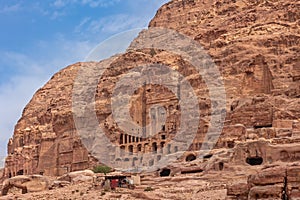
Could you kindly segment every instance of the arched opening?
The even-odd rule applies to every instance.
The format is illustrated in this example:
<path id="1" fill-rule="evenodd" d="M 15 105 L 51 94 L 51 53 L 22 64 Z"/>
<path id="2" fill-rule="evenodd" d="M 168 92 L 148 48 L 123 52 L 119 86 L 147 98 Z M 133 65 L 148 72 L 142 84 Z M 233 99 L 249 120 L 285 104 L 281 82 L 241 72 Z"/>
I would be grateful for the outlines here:
<path id="1" fill-rule="evenodd" d="M 233 142 L 235 141 L 228 141 L 227 143 L 227 147 L 230 148 L 234 148 L 235 143 Z"/>
<path id="2" fill-rule="evenodd" d="M 120 154 L 121 153 L 120 155 L 121 157 L 125 155 L 125 146 L 121 146 L 120 148 L 121 150 Z"/>
<path id="3" fill-rule="evenodd" d="M 165 142 L 161 142 L 160 145 L 160 152 L 163 153 L 163 149 L 165 145 Z"/>
<path id="4" fill-rule="evenodd" d="M 175 153 L 178 152 L 178 146 L 176 146 L 175 145 L 174 150 Z"/>
<path id="5" fill-rule="evenodd" d="M 118 158 L 114 161 L 118 164 L 121 164 L 122 162 L 123 161 L 119 158 Z"/>
<path id="6" fill-rule="evenodd" d="M 157 153 L 157 143 L 155 141 L 152 145 L 152 151 L 154 154 Z"/>
<path id="7" fill-rule="evenodd" d="M 24 170 L 22 169 L 23 170 L 19 170 L 17 173 L 17 175 L 24 175 Z"/>
<path id="8" fill-rule="evenodd" d="M 146 143 L 144 145 L 144 152 L 149 152 L 149 145 L 150 144 Z"/>
<path id="9" fill-rule="evenodd" d="M 280 152 L 280 160 L 284 162 L 288 161 L 290 159 L 289 155 L 287 151 L 284 150 Z"/>
<path id="10" fill-rule="evenodd" d="M 133 154 L 133 145 L 131 145 L 128 147 L 129 155 L 131 155 Z"/>
<path id="11" fill-rule="evenodd" d="M 174 111 L 174 106 L 173 105 L 169 105 L 168 109 L 170 114 L 171 112 L 172 114 L 173 109 Z"/>
<path id="12" fill-rule="evenodd" d="M 171 170 L 167 168 L 163 169 L 160 173 L 160 176 L 163 177 L 165 177 L 170 176 Z"/>
<path id="13" fill-rule="evenodd" d="M 250 165 L 254 166 L 255 165 L 261 165 L 263 162 L 263 158 L 258 156 L 254 157 L 248 157 L 246 158 L 246 162 Z"/>
<path id="14" fill-rule="evenodd" d="M 124 143 L 127 144 L 127 141 L 128 137 L 127 139 L 128 135 L 127 134 L 123 135 L 125 136 L 125 140 Z"/>
<path id="15" fill-rule="evenodd" d="M 196 156 L 194 154 L 190 154 L 186 157 L 185 161 L 186 159 L 186 162 L 190 162 L 194 160 L 196 160 Z"/>
<path id="16" fill-rule="evenodd" d="M 221 172 L 224 168 L 224 164 L 225 163 L 221 162 L 219 164 L 219 169 Z"/>
<path id="17" fill-rule="evenodd" d="M 149 162 L 149 166 L 153 166 L 154 164 L 154 160 L 152 158 Z"/>
<path id="18" fill-rule="evenodd" d="M 137 148 L 139 153 L 140 152 L 142 151 L 142 145 L 140 144 L 138 144 Z"/>
<path id="19" fill-rule="evenodd" d="M 132 167 L 135 167 L 138 160 L 138 158 L 136 157 L 133 158 Z"/>
<path id="20" fill-rule="evenodd" d="M 168 144 L 167 149 L 167 154 L 171 154 L 171 144 Z"/>
<path id="21" fill-rule="evenodd" d="M 161 155 L 158 155 L 157 157 L 157 161 L 161 160 Z"/>
<path id="22" fill-rule="evenodd" d="M 123 134 L 120 134 L 120 144 L 123 144 Z"/>

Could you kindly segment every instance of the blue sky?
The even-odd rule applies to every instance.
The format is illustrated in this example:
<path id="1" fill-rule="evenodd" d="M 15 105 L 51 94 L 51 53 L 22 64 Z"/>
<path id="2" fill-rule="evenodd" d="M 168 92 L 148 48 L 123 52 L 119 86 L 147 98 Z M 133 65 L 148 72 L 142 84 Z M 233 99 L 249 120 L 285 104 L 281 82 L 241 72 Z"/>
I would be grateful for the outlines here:
<path id="1" fill-rule="evenodd" d="M 90 51 L 102 41 L 116 34 L 130 29 L 146 27 L 151 18 L 155 15 L 157 9 L 169 0 L 53 0 L 45 0 L 41 1 L 33 0 L 0 0 L 0 85 L 0 161 L 6 156 L 6 150 L 7 140 L 12 136 L 14 126 L 21 115 L 23 109 L 38 88 L 42 87 L 53 74 L 68 65 L 79 61 L 83 61 Z"/>

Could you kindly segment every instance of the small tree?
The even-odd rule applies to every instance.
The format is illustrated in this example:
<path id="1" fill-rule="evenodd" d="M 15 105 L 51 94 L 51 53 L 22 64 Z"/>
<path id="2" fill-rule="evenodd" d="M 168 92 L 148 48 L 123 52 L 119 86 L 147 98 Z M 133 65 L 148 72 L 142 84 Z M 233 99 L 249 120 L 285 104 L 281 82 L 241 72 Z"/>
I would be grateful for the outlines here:
<path id="1" fill-rule="evenodd" d="M 111 168 L 107 166 L 101 165 L 97 166 L 95 166 L 92 171 L 95 173 L 104 173 L 106 176 L 107 173 L 111 172 Z"/>

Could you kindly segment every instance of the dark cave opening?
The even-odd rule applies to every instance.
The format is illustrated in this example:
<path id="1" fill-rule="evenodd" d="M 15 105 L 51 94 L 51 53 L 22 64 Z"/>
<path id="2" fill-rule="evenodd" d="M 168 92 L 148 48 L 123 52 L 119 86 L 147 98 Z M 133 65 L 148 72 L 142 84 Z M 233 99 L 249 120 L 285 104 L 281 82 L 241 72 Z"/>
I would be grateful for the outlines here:
<path id="1" fill-rule="evenodd" d="M 160 173 L 161 178 L 162 177 L 166 177 L 170 175 L 171 171 L 170 169 L 167 168 L 163 169 Z"/>
<path id="2" fill-rule="evenodd" d="M 254 157 L 248 157 L 246 158 L 246 162 L 250 165 L 254 166 L 257 165 L 261 165 L 263 162 L 263 158 L 258 156 Z"/>

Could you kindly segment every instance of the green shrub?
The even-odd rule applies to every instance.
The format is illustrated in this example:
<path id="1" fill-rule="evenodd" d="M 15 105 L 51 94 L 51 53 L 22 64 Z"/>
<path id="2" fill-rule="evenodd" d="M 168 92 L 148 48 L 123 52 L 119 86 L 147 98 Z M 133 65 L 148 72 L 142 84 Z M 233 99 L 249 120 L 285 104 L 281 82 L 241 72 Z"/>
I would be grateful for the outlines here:
<path id="1" fill-rule="evenodd" d="M 95 166 L 92 171 L 95 173 L 104 173 L 105 175 L 110 172 L 111 172 L 111 168 L 110 167 L 101 165 L 102 166 Z"/>

